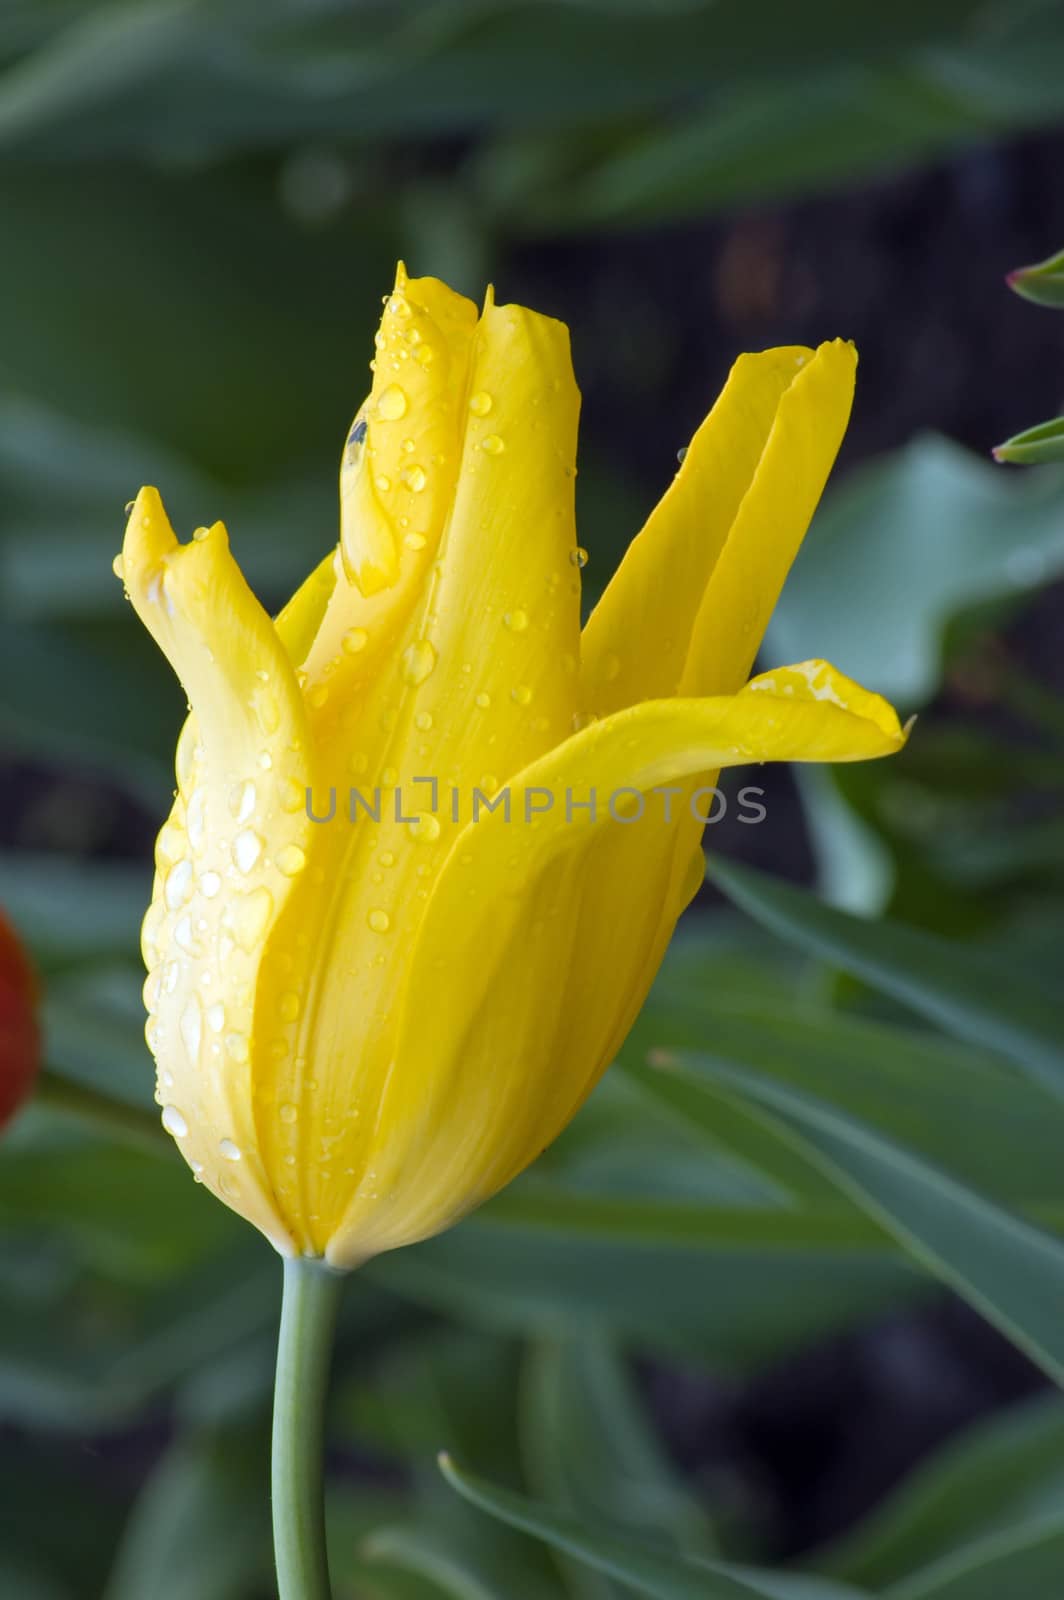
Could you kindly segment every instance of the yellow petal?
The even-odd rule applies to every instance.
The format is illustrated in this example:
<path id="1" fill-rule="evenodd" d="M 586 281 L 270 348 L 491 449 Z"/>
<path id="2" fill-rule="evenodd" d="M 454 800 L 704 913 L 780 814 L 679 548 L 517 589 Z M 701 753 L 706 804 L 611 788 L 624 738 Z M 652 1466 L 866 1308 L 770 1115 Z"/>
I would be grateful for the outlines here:
<path id="1" fill-rule="evenodd" d="M 579 571 L 570 556 L 575 547 L 573 487 L 578 399 L 564 326 L 517 307 L 488 305 L 477 334 L 461 465 L 453 506 L 440 542 L 433 577 L 354 700 L 346 691 L 312 709 L 316 736 L 326 755 L 318 812 L 328 810 L 327 790 L 335 788 L 339 813 L 331 824 L 314 828 L 312 869 L 294 894 L 265 954 L 261 995 L 287 990 L 303 998 L 287 1049 L 259 1066 L 260 1125 L 286 1213 L 306 1248 L 321 1249 L 355 1189 L 376 1194 L 373 1107 L 390 1070 L 405 964 L 438 872 L 459 825 L 451 813 L 451 793 L 458 791 L 464 821 L 474 786 L 489 796 L 513 772 L 572 732 L 579 622 Z M 327 928 L 330 971 L 344 980 L 323 982 L 319 947 L 305 938 L 307 928 Z M 359 793 L 354 824 L 344 814 L 352 785 Z M 275 1114 L 280 1105 L 293 1108 L 286 1123 Z M 327 1164 L 316 1155 L 323 1148 L 337 1153 Z M 308 696 L 327 687 L 310 680 Z M 378 814 L 369 822 L 362 799 Z"/>
<path id="2" fill-rule="evenodd" d="M 747 676 L 772 609 L 816 505 L 842 438 L 851 407 L 856 356 L 852 346 L 837 340 L 813 351 L 791 346 L 739 358 L 716 405 L 694 437 L 678 474 L 627 554 L 585 629 L 582 645 L 582 699 L 585 709 L 600 715 L 643 699 L 675 693 L 706 694 L 734 692 Z"/>
<path id="3" fill-rule="evenodd" d="M 890 708 L 820 662 L 778 673 L 780 692 L 757 680 L 734 697 L 645 702 L 590 726 L 527 768 L 510 783 L 510 820 L 501 809 L 466 826 L 451 850 L 411 956 L 393 1063 L 374 1106 L 373 1196 L 357 1193 L 328 1244 L 329 1259 L 339 1266 L 439 1230 L 502 1186 L 556 1136 L 593 1086 L 650 986 L 649 955 L 660 947 L 661 906 L 617 869 L 617 853 L 601 847 L 623 834 L 635 879 L 652 829 L 668 834 L 664 797 L 651 791 L 721 767 L 765 760 L 861 760 L 894 752 L 905 738 Z M 643 817 L 617 821 L 616 812 L 644 797 Z"/>
<path id="4" fill-rule="evenodd" d="M 475 306 L 435 279 L 408 280 L 401 262 L 393 292 L 387 299 L 376 341 L 372 391 L 350 428 L 340 474 L 341 548 L 346 572 L 367 596 L 395 583 L 405 540 L 420 539 L 435 546 L 450 507 L 458 465 L 463 405 L 476 318 Z"/>
<path id="5" fill-rule="evenodd" d="M 220 523 L 179 546 L 156 491 L 145 488 L 134 503 L 123 548 L 123 574 L 133 606 L 176 670 L 194 710 L 179 741 L 175 805 L 158 838 L 156 887 L 143 932 L 147 964 L 148 1035 L 157 1063 L 164 1122 L 199 1178 L 285 1250 L 294 1248 L 258 1148 L 252 1081 L 254 999 L 262 947 L 304 861 L 309 844 L 303 794 L 311 778 L 309 730 L 293 667 L 272 624 L 239 573 Z"/>

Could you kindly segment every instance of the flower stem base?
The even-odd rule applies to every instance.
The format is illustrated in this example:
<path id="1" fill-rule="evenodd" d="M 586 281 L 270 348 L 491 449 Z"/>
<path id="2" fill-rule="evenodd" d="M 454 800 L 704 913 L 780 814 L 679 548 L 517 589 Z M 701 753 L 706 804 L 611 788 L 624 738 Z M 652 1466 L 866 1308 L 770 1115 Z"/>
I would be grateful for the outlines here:
<path id="1" fill-rule="evenodd" d="M 282 1310 L 276 1372 L 272 1451 L 273 1530 L 279 1600 L 331 1600 L 325 1533 L 323 1447 L 324 1409 L 335 1326 L 345 1277 L 330 1270 L 319 1258 L 298 1257 L 285 1259 Z"/>

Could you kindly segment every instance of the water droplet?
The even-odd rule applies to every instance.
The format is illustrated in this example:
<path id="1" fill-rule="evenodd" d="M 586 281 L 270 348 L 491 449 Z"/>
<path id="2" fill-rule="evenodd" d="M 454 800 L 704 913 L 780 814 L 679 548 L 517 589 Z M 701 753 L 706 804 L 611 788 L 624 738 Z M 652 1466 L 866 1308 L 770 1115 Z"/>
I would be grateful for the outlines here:
<path id="1" fill-rule="evenodd" d="M 198 1059 L 202 1036 L 202 1016 L 198 996 L 193 992 L 189 997 L 182 1012 L 179 1025 L 181 1036 L 191 1059 L 194 1061 Z"/>
<path id="2" fill-rule="evenodd" d="M 362 651 L 367 644 L 369 635 L 364 628 L 354 627 L 345 632 L 342 639 L 342 648 L 346 654 L 355 655 Z"/>
<path id="3" fill-rule="evenodd" d="M 184 857 L 186 841 L 183 830 L 171 820 L 164 824 L 157 837 L 155 852 L 157 864 L 172 865 Z"/>
<path id="4" fill-rule="evenodd" d="M 175 1138 L 180 1139 L 186 1137 L 189 1131 L 187 1121 L 179 1109 L 170 1103 L 163 1107 L 161 1119 L 163 1128 Z"/>
<path id="5" fill-rule="evenodd" d="M 424 536 L 419 534 L 405 534 L 403 542 L 405 547 L 413 551 L 418 551 L 424 548 L 427 542 Z"/>
<path id="6" fill-rule="evenodd" d="M 290 778 L 285 780 L 281 790 L 280 802 L 282 810 L 290 814 L 303 809 L 305 802 L 305 787 L 296 780 Z"/>
<path id="7" fill-rule="evenodd" d="M 414 717 L 415 725 L 419 731 L 427 732 L 433 727 L 433 719 L 432 714 L 426 711 L 421 711 Z"/>
<path id="8" fill-rule="evenodd" d="M 304 850 L 297 844 L 293 843 L 283 847 L 275 856 L 275 863 L 279 871 L 286 876 L 292 877 L 298 874 L 306 866 L 306 856 Z"/>
<path id="9" fill-rule="evenodd" d="M 388 421 L 401 419 L 406 413 L 408 404 L 405 392 L 399 385 L 392 384 L 381 393 L 377 405 L 377 412 L 380 417 Z"/>
<path id="10" fill-rule="evenodd" d="M 389 930 L 391 923 L 389 915 L 384 909 L 374 908 L 368 913 L 367 922 L 371 931 L 382 934 Z"/>
<path id="11" fill-rule="evenodd" d="M 246 874 L 253 869 L 260 857 L 263 847 L 263 839 L 252 829 L 248 828 L 241 831 L 233 840 L 232 849 L 233 860 L 241 873 Z"/>
<path id="12" fill-rule="evenodd" d="M 315 708 L 321 708 L 326 702 L 329 695 L 328 685 L 324 683 L 315 684 L 308 692 L 306 698 L 309 704 Z"/>
<path id="13" fill-rule="evenodd" d="M 532 689 L 526 685 L 517 685 L 511 691 L 511 697 L 514 702 L 522 706 L 527 706 L 530 702 L 532 698 Z"/>
<path id="14" fill-rule="evenodd" d="M 186 817 L 186 825 L 188 837 L 193 850 L 199 854 L 205 844 L 207 827 L 206 816 L 207 792 L 203 787 L 196 787 L 189 800 Z"/>
<path id="15" fill-rule="evenodd" d="M 187 901 L 192 892 L 193 882 L 193 869 L 192 862 L 186 858 L 174 865 L 166 877 L 164 894 L 167 907 L 172 911 L 176 910 Z"/>
<path id="16" fill-rule="evenodd" d="M 124 581 L 125 572 L 124 571 L 124 560 L 123 555 L 121 552 L 114 557 L 112 564 L 112 569 L 114 573 L 119 579 Z"/>
<path id="17" fill-rule="evenodd" d="M 254 952 L 266 928 L 273 909 L 273 900 L 269 890 L 263 886 L 246 894 L 232 897 L 226 907 L 223 922 L 242 949 L 249 953 Z"/>
<path id="18" fill-rule="evenodd" d="M 174 928 L 174 939 L 178 946 L 188 954 L 197 955 L 199 950 L 193 935 L 191 917 L 187 914 L 178 921 Z"/>
<path id="19" fill-rule="evenodd" d="M 219 1002 L 209 1007 L 206 1012 L 206 1022 L 213 1033 L 221 1033 L 224 1027 L 225 1019 L 225 1012 L 224 1005 Z"/>
<path id="20" fill-rule="evenodd" d="M 482 709 L 486 709 L 490 707 L 491 703 L 491 696 L 486 692 L 479 692 L 475 698 L 476 705 Z"/>
<path id="21" fill-rule="evenodd" d="M 602 666 L 602 677 L 604 682 L 612 682 L 620 675 L 622 668 L 621 660 L 615 653 L 611 652 L 605 656 Z"/>
<path id="22" fill-rule="evenodd" d="M 176 988 L 180 975 L 180 963 L 176 960 L 170 960 L 163 969 L 162 978 L 162 986 L 166 993 L 173 993 Z"/>
<path id="23" fill-rule="evenodd" d="M 220 890 L 222 881 L 220 875 L 214 871 L 208 871 L 203 873 L 199 881 L 199 888 L 204 897 L 210 899 L 215 897 Z"/>
<path id="24" fill-rule="evenodd" d="M 247 1037 L 243 1033 L 233 1032 L 225 1036 L 224 1042 L 226 1050 L 231 1059 L 239 1063 L 247 1062 L 249 1049 Z"/>
<path id="25" fill-rule="evenodd" d="M 298 1118 L 298 1110 L 296 1106 L 289 1101 L 280 1105 L 278 1114 L 281 1122 L 289 1126 L 295 1123 Z"/>
<path id="26" fill-rule="evenodd" d="M 257 798 L 255 784 L 250 779 L 237 785 L 231 790 L 229 798 L 229 810 L 239 824 L 246 822 L 254 812 Z"/>
<path id="27" fill-rule="evenodd" d="M 282 1020 L 286 1022 L 294 1022 L 299 1016 L 302 1007 L 301 996 L 296 991 L 288 991 L 281 996 L 279 1003 L 279 1010 Z"/>
<path id="28" fill-rule="evenodd" d="M 272 757 L 269 752 L 264 750 L 258 755 L 258 764 L 260 768 L 267 771 L 271 769 L 273 764 Z"/>
<path id="29" fill-rule="evenodd" d="M 386 474 L 380 474 L 375 479 L 375 487 L 382 493 L 388 492 L 391 488 L 391 480 Z"/>
<path id="30" fill-rule="evenodd" d="M 523 610 L 518 609 L 505 613 L 503 619 L 505 626 L 514 632 L 520 633 L 527 629 L 529 621 L 527 613 Z"/>
<path id="31" fill-rule="evenodd" d="M 503 439 L 497 434 L 490 434 L 483 439 L 481 447 L 484 452 L 493 456 L 497 456 L 504 452 L 505 447 Z"/>
<path id="32" fill-rule="evenodd" d="M 420 685 L 430 676 L 436 664 L 437 657 L 436 650 L 428 640 L 416 640 L 410 644 L 404 652 L 401 659 L 401 676 L 406 683 L 415 686 Z"/>
<path id="33" fill-rule="evenodd" d="M 417 814 L 411 818 L 409 825 L 411 834 L 416 841 L 422 843 L 431 843 L 439 838 L 441 831 L 441 825 L 438 818 L 434 814 L 426 812 Z"/>
<path id="34" fill-rule="evenodd" d="M 199 526 L 193 532 L 193 541 L 198 542 L 204 542 L 209 536 L 210 529 L 204 526 Z"/>
<path id="35" fill-rule="evenodd" d="M 132 514 L 136 504 L 136 500 L 130 500 L 125 504 L 124 511 L 127 518 Z"/>
<path id="36" fill-rule="evenodd" d="M 589 558 L 587 550 L 582 547 L 578 546 L 570 551 L 569 558 L 571 564 L 582 570 L 587 565 Z"/>
<path id="37" fill-rule="evenodd" d="M 252 710 L 263 734 L 269 736 L 276 732 L 280 724 L 281 717 L 280 708 L 275 695 L 265 686 L 258 684 L 252 690 L 250 698 Z"/>
<path id="38" fill-rule="evenodd" d="M 421 466 L 415 464 L 404 470 L 402 478 L 413 493 L 420 493 L 425 489 L 428 481 L 427 473 Z"/>
<path id="39" fill-rule="evenodd" d="M 227 1160 L 235 1162 L 242 1159 L 242 1152 L 232 1139 L 224 1138 L 219 1142 L 219 1153 Z"/>

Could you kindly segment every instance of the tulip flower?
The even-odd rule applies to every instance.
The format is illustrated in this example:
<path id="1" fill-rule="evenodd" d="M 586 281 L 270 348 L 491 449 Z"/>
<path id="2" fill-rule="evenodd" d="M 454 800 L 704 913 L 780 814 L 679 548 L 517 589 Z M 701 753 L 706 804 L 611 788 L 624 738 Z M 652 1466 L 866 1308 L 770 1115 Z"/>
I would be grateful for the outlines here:
<path id="1" fill-rule="evenodd" d="M 13 928 L 0 912 L 0 1129 L 8 1122 L 30 1091 L 39 1063 L 40 1040 L 36 1017 L 36 984 L 28 958 Z"/>
<path id="2" fill-rule="evenodd" d="M 853 761 L 896 752 L 905 737 L 892 708 L 820 661 L 748 678 L 766 624 L 837 452 L 850 411 L 856 355 L 843 341 L 743 356 L 582 633 L 574 490 L 578 401 L 565 325 L 515 305 L 476 307 L 435 279 L 408 279 L 401 266 L 377 335 L 371 392 L 348 433 L 340 471 L 340 540 L 273 621 L 246 585 L 219 522 L 179 544 L 155 489 L 141 490 L 129 519 L 120 566 L 131 602 L 185 686 L 192 711 L 178 744 L 175 805 L 158 839 L 156 884 L 144 929 L 150 1040 L 165 1124 L 198 1179 L 263 1232 L 325 1303 L 325 1269 L 342 1270 L 448 1227 L 515 1177 L 571 1120 L 616 1052 L 646 995 L 679 916 L 702 882 L 705 793 L 720 768 L 772 760 Z M 291 1291 L 291 1341 L 328 1319 Z M 315 1578 L 288 1576 L 292 1593 L 327 1593 L 321 1562 Z M 294 1377 L 276 1415 L 299 1405 Z"/>

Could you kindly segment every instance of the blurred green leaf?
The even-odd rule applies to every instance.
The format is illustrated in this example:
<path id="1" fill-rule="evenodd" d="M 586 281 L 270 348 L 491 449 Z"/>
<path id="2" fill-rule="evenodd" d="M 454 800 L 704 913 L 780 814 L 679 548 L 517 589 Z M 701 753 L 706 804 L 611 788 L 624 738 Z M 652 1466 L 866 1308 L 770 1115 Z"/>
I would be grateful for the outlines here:
<path id="1" fill-rule="evenodd" d="M 1002 444 L 993 448 L 993 455 L 997 461 L 1022 465 L 1041 465 L 1064 460 L 1064 418 L 1058 418 L 1032 427 L 1011 437 Z"/>
<path id="2" fill-rule="evenodd" d="M 481 1510 L 537 1537 L 621 1582 L 634 1593 L 652 1596 L 656 1600 L 854 1600 L 859 1591 L 831 1581 L 767 1571 L 673 1554 L 587 1526 L 575 1517 L 497 1487 L 461 1470 L 446 1456 L 440 1460 L 441 1471 L 455 1490 Z"/>
<path id="3" fill-rule="evenodd" d="M 266 1440 L 220 1436 L 177 1438 L 144 1484 L 128 1523 L 102 1600 L 242 1600 L 261 1594 L 271 1569 L 265 1463 Z"/>
<path id="4" fill-rule="evenodd" d="M 1056 1513 L 1064 1486 L 1064 1400 L 1050 1393 L 977 1423 L 949 1442 L 933 1458 L 918 1467 L 887 1499 L 834 1545 L 814 1552 L 808 1562 L 819 1570 L 878 1591 L 904 1583 L 908 1576 L 956 1554 L 963 1562 L 965 1549 L 985 1538 L 1009 1537 L 1015 1529 L 1038 1525 L 1041 1518 Z M 1012 1600 L 1013 1590 L 1006 1580 L 1001 1589 Z"/>
<path id="5" fill-rule="evenodd" d="M 1041 982 L 976 949 L 898 923 L 865 921 L 821 904 L 812 895 L 746 868 L 714 858 L 710 874 L 733 902 L 782 938 L 885 991 L 960 1039 L 1002 1052 L 1057 1098 L 1064 1094 L 1064 1012 Z"/>
<path id="6" fill-rule="evenodd" d="M 1064 1514 L 1058 1512 L 981 1539 L 888 1590 L 891 1600 L 999 1600 L 1006 1594 L 1009 1600 L 1038 1600 L 1059 1591 L 1064 1575 Z"/>
<path id="7" fill-rule="evenodd" d="M 918 1284 L 907 1268 L 878 1245 L 835 1244 L 793 1249 L 772 1242 L 767 1221 L 756 1245 L 733 1242 L 714 1248 L 687 1243 L 586 1237 L 575 1229 L 497 1228 L 471 1220 L 434 1240 L 380 1257 L 362 1269 L 368 1277 L 398 1293 L 484 1327 L 519 1334 L 535 1329 L 550 1334 L 611 1330 L 651 1349 L 695 1356 L 740 1371 L 805 1342 L 829 1328 L 837 1329 L 911 1294 Z"/>
<path id="8" fill-rule="evenodd" d="M 1054 308 L 1064 307 L 1064 250 L 1037 263 L 1014 270 L 1007 275 L 1007 283 L 1017 294 L 1039 305 Z"/>
<path id="9" fill-rule="evenodd" d="M 821 656 L 900 706 L 904 716 L 923 705 L 938 688 L 946 624 L 957 613 L 990 598 L 1018 596 L 1064 572 L 1064 475 L 1052 471 L 1032 477 L 1006 474 L 944 439 L 929 435 L 854 472 L 826 501 L 796 562 L 770 626 L 768 641 L 772 657 L 785 662 Z M 875 606 L 876 626 L 868 626 L 869 608 Z"/>
<path id="10" fill-rule="evenodd" d="M 652 1097 L 659 1095 L 687 1111 L 694 1125 L 711 1129 L 719 1099 L 739 1099 L 761 1120 L 816 1161 L 834 1182 L 892 1234 L 918 1261 L 967 1300 L 1054 1379 L 1064 1378 L 1064 1243 L 1015 1217 L 894 1141 L 883 1137 L 874 1125 L 842 1113 L 814 1096 L 709 1058 L 663 1055 L 656 1069 L 628 1068 Z"/>
<path id="11" fill-rule="evenodd" d="M 707 1519 L 663 1453 L 638 1396 L 633 1376 L 615 1347 L 599 1337 L 578 1341 L 541 1341 L 529 1350 L 521 1399 L 523 1452 L 530 1488 L 543 1499 L 589 1521 L 690 1554 L 710 1554 L 713 1544 Z M 563 1563 L 573 1593 L 587 1600 L 616 1593 L 612 1583 L 577 1563 Z"/>
<path id="12" fill-rule="evenodd" d="M 151 889 L 151 866 L 75 859 L 59 854 L 0 853 L 0 903 L 41 964 L 90 961 L 101 962 L 112 956 L 128 959 L 137 957 L 139 929 Z"/>
<path id="13" fill-rule="evenodd" d="M 721 1062 L 744 1067 L 796 1090 L 808 1091 L 839 1110 L 871 1123 L 928 1160 L 946 1166 L 973 1187 L 1008 1204 L 1054 1213 L 1061 1224 L 1060 1150 L 1064 1144 L 1064 1108 L 988 1054 L 915 1029 L 843 1014 L 779 1005 L 771 1009 L 734 1005 L 710 992 L 672 1000 L 671 1027 L 641 1031 L 639 1037 L 653 1049 L 692 1049 Z M 798 1231 L 804 1218 L 809 1229 L 838 1213 L 822 1190 L 809 1199 L 792 1190 L 783 1217 Z M 727 1109 L 714 1129 L 714 1144 L 731 1141 L 738 1121 Z M 769 1174 L 779 1170 L 771 1136 L 764 1137 L 756 1156 Z M 636 1063 L 646 1051 L 624 1050 L 621 1060 Z M 653 1017 L 656 1003 L 652 995 L 648 1009 Z"/>

